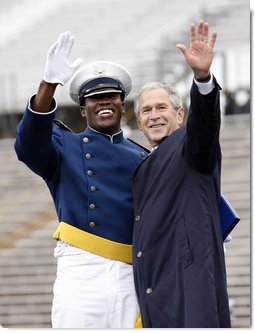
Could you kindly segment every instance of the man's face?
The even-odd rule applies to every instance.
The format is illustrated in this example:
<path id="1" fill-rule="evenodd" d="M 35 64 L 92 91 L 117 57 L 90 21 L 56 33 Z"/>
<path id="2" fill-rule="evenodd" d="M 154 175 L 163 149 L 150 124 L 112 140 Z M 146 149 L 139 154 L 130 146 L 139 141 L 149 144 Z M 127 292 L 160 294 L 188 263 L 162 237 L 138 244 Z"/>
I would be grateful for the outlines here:
<path id="1" fill-rule="evenodd" d="M 139 101 L 140 113 L 138 117 L 138 125 L 140 129 L 144 134 L 147 138 L 152 147 L 159 145 L 161 141 L 164 137 L 168 136 L 181 126 L 184 116 L 184 109 L 180 108 L 178 111 L 174 110 L 170 102 L 169 97 L 167 91 L 161 88 L 157 88 L 148 91 L 144 91 L 140 96 Z"/>
<path id="2" fill-rule="evenodd" d="M 119 93 L 113 93 L 111 92 L 92 96 L 85 98 L 85 105 L 81 109 L 81 113 L 83 117 L 86 117 L 88 126 L 100 132 L 105 133 L 111 135 L 120 131 L 120 125 L 122 114 L 124 111 L 124 105 L 122 101 Z"/>

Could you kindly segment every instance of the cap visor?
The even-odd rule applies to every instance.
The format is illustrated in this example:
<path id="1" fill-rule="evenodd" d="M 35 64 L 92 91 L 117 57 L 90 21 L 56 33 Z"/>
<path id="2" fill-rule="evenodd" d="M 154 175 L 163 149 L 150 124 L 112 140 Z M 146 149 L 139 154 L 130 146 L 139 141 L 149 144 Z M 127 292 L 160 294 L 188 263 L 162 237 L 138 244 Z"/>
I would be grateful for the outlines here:
<path id="1" fill-rule="evenodd" d="M 98 91 L 91 92 L 89 93 L 84 95 L 83 97 L 88 97 L 92 96 L 99 95 L 106 93 L 122 93 L 122 91 L 121 90 L 111 89 L 107 89 Z"/>

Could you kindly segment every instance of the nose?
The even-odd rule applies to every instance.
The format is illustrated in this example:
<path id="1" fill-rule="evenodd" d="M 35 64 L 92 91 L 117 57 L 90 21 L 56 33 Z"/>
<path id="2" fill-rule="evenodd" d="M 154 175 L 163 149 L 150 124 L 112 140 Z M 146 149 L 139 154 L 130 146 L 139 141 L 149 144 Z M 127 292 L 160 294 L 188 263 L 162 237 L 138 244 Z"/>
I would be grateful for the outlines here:
<path id="1" fill-rule="evenodd" d="M 108 98 L 103 98 L 98 101 L 98 106 L 102 108 L 102 107 L 107 108 L 111 107 L 112 104 L 110 99 Z"/>
<path id="2" fill-rule="evenodd" d="M 158 119 L 160 116 L 158 110 L 155 108 L 153 108 L 150 113 L 150 119 L 153 120 Z"/>

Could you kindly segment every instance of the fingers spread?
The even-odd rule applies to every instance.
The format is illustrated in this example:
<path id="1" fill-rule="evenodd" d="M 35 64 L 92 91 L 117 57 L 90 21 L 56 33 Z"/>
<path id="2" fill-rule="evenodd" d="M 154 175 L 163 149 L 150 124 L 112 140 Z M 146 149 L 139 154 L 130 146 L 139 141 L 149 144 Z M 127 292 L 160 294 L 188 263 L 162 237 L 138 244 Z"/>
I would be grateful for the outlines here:
<path id="1" fill-rule="evenodd" d="M 199 41 L 203 41 L 204 35 L 204 24 L 203 20 L 200 20 L 198 24 L 197 40 Z"/>
<path id="2" fill-rule="evenodd" d="M 208 42 L 209 28 L 208 22 L 204 22 L 203 29 L 203 40 L 206 44 Z"/>
<path id="3" fill-rule="evenodd" d="M 210 46 L 213 48 L 216 41 L 217 36 L 217 32 L 213 32 L 210 43 Z"/>
<path id="4" fill-rule="evenodd" d="M 195 25 L 193 22 L 190 27 L 190 44 L 192 44 L 195 40 Z"/>
<path id="5" fill-rule="evenodd" d="M 184 55 L 187 51 L 187 49 L 185 45 L 181 44 L 177 44 L 176 46 Z"/>

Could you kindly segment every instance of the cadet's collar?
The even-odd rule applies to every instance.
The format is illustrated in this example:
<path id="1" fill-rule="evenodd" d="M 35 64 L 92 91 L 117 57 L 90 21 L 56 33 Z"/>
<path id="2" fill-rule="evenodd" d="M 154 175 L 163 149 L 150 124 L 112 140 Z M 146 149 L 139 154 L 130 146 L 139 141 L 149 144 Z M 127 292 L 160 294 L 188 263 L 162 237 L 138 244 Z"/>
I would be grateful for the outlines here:
<path id="1" fill-rule="evenodd" d="M 98 131 L 90 127 L 87 127 L 85 131 L 85 134 L 91 134 L 93 135 L 98 134 L 103 136 L 109 139 L 110 142 L 115 143 L 120 143 L 124 138 L 123 134 L 123 130 L 120 130 L 119 132 L 112 135 L 109 135 Z"/>

